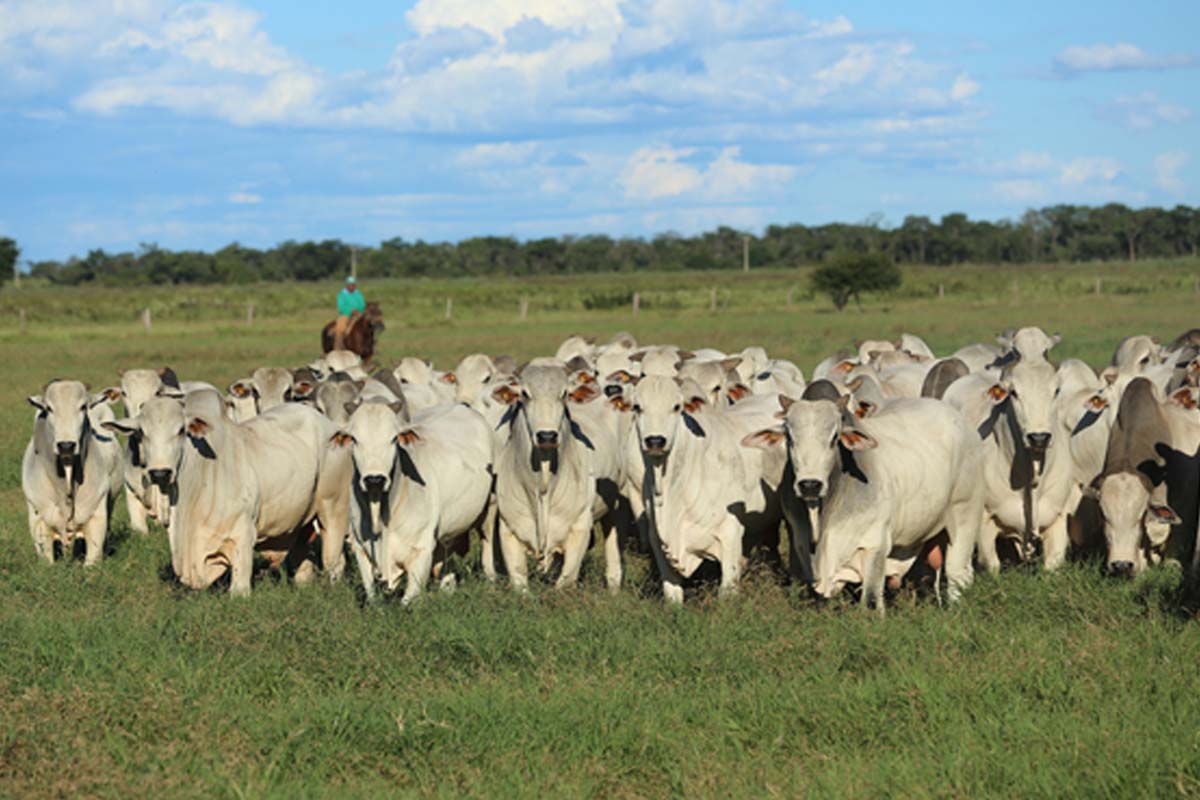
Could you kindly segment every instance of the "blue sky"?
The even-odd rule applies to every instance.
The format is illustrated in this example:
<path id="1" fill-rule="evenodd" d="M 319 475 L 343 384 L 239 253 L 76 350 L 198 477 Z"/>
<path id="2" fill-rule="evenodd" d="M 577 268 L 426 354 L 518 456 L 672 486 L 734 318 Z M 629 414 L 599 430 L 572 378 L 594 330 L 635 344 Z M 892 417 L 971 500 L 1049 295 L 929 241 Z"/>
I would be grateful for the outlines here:
<path id="1" fill-rule="evenodd" d="M 123 251 L 151 241 L 165 247 L 216 249 L 232 241 L 265 247 L 287 239 L 336 238 L 367 245 L 389 238 L 440 240 L 487 234 L 518 235 L 691 233 L 724 224 L 757 232 L 770 223 L 858 221 L 876 213 L 895 225 L 908 213 L 1003 218 L 1054 202 L 1200 205 L 1200 43 L 1200 2 L 1054 2 L 991 4 L 666 0 L 419 0 L 413 3 L 178 2 L 174 0 L 4 0 L 0 7 L 0 234 L 16 238 L 28 259 L 61 258 L 97 247 Z"/>

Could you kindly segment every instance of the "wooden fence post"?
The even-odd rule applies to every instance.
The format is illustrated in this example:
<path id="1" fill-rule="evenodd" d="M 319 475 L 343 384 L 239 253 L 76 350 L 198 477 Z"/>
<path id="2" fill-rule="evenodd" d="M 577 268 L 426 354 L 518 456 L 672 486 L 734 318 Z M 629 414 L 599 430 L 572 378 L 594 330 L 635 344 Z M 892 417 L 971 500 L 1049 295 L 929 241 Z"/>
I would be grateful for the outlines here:
<path id="1" fill-rule="evenodd" d="M 152 322 L 151 311 L 148 307 L 143 310 L 142 317 L 142 323 L 145 333 L 150 334 L 152 329 Z"/>
<path id="2" fill-rule="evenodd" d="M 444 318 L 448 321 L 452 319 L 452 298 L 448 297 L 447 296 L 446 301 L 445 313 Z"/>
<path id="3" fill-rule="evenodd" d="M 526 320 L 528 313 L 528 299 L 526 296 L 522 295 L 519 302 L 519 320 Z"/>
<path id="4" fill-rule="evenodd" d="M 712 287 L 710 291 L 710 312 L 715 313 L 717 309 L 717 291 L 715 287 Z"/>
<path id="5" fill-rule="evenodd" d="M 1012 285 L 1012 301 L 1014 305 L 1019 304 L 1020 302 L 1020 296 L 1019 283 L 1017 278 L 1014 278 Z"/>
<path id="6" fill-rule="evenodd" d="M 632 299 L 632 316 L 637 317 L 640 309 L 640 293 L 634 292 Z"/>
<path id="7" fill-rule="evenodd" d="M 1102 279 L 1098 277 L 1095 280 L 1094 293 L 1098 298 L 1102 293 Z"/>
<path id="8" fill-rule="evenodd" d="M 247 305 L 246 322 L 246 327 L 252 327 L 254 320 L 254 305 L 252 302 Z"/>
<path id="9" fill-rule="evenodd" d="M 789 288 L 787 296 L 786 305 L 789 309 L 793 306 L 793 302 L 795 290 L 795 286 Z"/>
<path id="10" fill-rule="evenodd" d="M 943 300 L 945 296 L 945 291 L 944 284 L 939 283 L 938 288 L 938 299 Z"/>
<path id="11" fill-rule="evenodd" d="M 26 332 L 27 323 L 26 312 L 25 308 L 20 308 L 18 313 L 19 331 L 19 335 L 24 336 Z"/>

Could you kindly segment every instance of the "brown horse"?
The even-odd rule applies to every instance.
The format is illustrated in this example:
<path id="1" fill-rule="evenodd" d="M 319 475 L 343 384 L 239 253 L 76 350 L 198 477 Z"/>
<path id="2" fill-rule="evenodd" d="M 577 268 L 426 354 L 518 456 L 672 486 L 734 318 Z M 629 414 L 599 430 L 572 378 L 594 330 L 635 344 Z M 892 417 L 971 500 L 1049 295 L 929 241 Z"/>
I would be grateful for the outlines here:
<path id="1" fill-rule="evenodd" d="M 378 302 L 368 302 L 363 313 L 354 318 L 344 336 L 344 348 L 361 356 L 364 363 L 369 361 L 374 354 L 377 335 L 385 329 L 381 310 Z M 331 321 L 324 326 L 321 336 L 322 352 L 327 353 L 333 349 L 335 321 Z"/>

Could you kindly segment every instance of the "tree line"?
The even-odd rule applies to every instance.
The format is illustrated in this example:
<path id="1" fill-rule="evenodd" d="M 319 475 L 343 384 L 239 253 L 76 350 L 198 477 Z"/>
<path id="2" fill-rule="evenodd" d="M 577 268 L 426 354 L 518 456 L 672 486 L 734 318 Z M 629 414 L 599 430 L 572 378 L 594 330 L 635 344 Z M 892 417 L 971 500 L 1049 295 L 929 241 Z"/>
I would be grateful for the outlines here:
<path id="1" fill-rule="evenodd" d="M 28 263 L 30 275 L 63 285 L 93 284 L 106 285 L 238 283 L 284 280 L 313 281 L 341 276 L 348 271 L 353 252 L 360 277 L 564 275 L 599 272 L 733 269 L 741 267 L 747 239 L 750 267 L 783 267 L 823 263 L 845 254 L 877 253 L 896 264 L 1033 263 L 1196 256 L 1200 243 L 1200 208 L 1187 207 L 1134 209 L 1117 203 L 1100 206 L 1059 205 L 1028 211 L 1017 220 L 973 220 L 963 213 L 949 213 L 936 222 L 926 216 L 907 216 L 899 226 L 886 226 L 880 214 L 858 223 L 771 225 L 758 237 L 727 227 L 690 237 L 667 232 L 650 238 L 613 238 L 602 234 L 521 240 L 504 236 L 472 237 L 456 243 L 389 239 L 374 247 L 355 247 L 339 240 L 285 242 L 265 250 L 233 243 L 213 253 L 186 250 L 172 251 L 145 243 L 135 252 L 110 253 L 96 248 L 83 257 Z M 19 252 L 12 239 L 0 239 L 0 281 L 10 277 Z"/>

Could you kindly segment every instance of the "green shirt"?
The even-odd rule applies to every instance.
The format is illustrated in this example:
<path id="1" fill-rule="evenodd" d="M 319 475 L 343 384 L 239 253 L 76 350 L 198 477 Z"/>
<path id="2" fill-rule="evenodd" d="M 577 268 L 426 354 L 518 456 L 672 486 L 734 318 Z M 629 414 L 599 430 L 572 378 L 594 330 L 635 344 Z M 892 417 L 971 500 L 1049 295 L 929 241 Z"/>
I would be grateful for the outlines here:
<path id="1" fill-rule="evenodd" d="M 339 315 L 346 316 L 350 316 L 356 311 L 362 313 L 365 309 L 365 299 L 362 293 L 356 289 L 352 291 L 344 288 L 339 293 L 337 297 L 337 307 Z"/>

